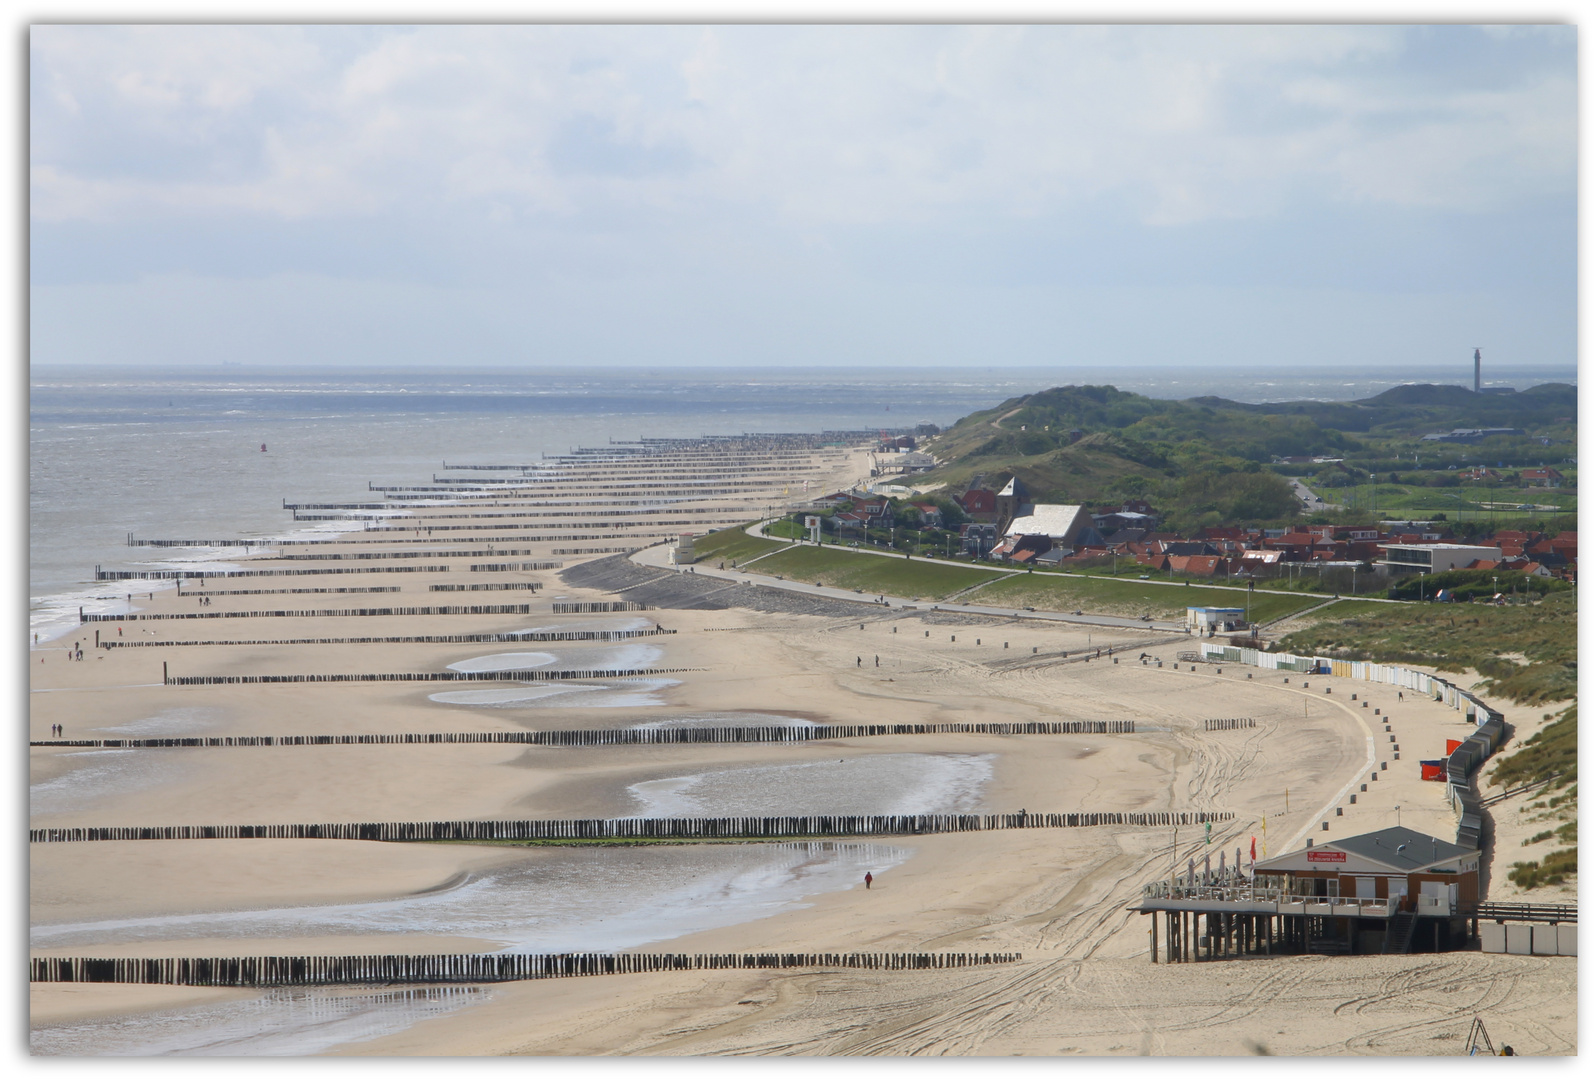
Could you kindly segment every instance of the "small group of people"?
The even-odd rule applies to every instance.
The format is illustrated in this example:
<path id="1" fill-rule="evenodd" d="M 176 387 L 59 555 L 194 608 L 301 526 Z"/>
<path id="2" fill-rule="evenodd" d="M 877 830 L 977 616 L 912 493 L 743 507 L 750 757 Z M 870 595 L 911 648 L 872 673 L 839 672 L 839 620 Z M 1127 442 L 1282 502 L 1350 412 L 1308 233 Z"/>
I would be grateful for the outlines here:
<path id="1" fill-rule="evenodd" d="M 81 661 L 83 658 L 83 652 L 81 646 L 81 641 L 75 642 L 73 646 L 68 648 L 67 653 L 67 659 Z"/>
<path id="2" fill-rule="evenodd" d="M 211 603 L 211 598 L 203 596 L 198 598 L 198 606 L 209 606 Z"/>
<path id="3" fill-rule="evenodd" d="M 64 727 L 60 724 L 51 724 L 51 735 L 58 738 L 64 736 Z"/>

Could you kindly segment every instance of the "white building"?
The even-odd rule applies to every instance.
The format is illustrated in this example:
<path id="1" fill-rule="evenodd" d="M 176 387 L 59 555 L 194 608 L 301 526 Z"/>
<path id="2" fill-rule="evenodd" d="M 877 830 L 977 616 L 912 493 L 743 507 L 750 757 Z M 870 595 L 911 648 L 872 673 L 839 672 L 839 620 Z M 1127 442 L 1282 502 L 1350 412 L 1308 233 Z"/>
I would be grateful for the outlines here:
<path id="1" fill-rule="evenodd" d="M 1187 625 L 1200 633 L 1246 629 L 1245 608 L 1187 607 Z"/>
<path id="2" fill-rule="evenodd" d="M 1465 567 L 1475 560 L 1501 561 L 1503 555 L 1501 549 L 1496 547 L 1450 544 L 1381 544 L 1387 556 L 1379 561 L 1393 573 L 1409 573 L 1414 572 L 1435 573 Z"/>
<path id="3" fill-rule="evenodd" d="M 692 564 L 695 560 L 693 549 L 694 534 L 685 533 L 679 535 L 673 550 L 673 562 L 677 565 L 685 565 Z"/>

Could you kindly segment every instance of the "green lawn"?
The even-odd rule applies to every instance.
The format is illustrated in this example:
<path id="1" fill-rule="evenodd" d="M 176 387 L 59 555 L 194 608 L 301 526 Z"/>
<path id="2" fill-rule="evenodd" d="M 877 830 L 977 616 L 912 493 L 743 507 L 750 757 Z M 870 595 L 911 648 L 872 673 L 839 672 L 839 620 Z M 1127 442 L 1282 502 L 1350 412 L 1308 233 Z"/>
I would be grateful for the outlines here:
<path id="1" fill-rule="evenodd" d="M 1316 611 L 1311 616 L 1312 620 L 1352 618 L 1371 615 L 1378 616 L 1383 610 L 1395 606 L 1367 600 L 1340 600 Z"/>
<path id="2" fill-rule="evenodd" d="M 980 589 L 968 598 L 968 602 L 998 606 L 1029 607 L 1053 611 L 1079 611 L 1135 617 L 1146 614 L 1161 619 L 1183 619 L 1187 606 L 1248 607 L 1247 590 L 1196 586 L 1165 586 L 1137 580 L 1089 577 L 1072 574 L 1039 573 L 1018 575 Z M 1323 602 L 1322 594 L 1280 595 L 1254 593 L 1251 603 L 1251 618 L 1263 623 Z"/>
<path id="3" fill-rule="evenodd" d="M 868 594 L 880 594 L 929 600 L 940 600 L 970 587 L 1003 576 L 995 571 L 944 565 L 855 552 L 845 549 L 802 546 L 760 560 L 755 569 L 760 573 L 780 576 L 793 580 L 861 590 Z"/>
<path id="4" fill-rule="evenodd" d="M 741 562 L 787 546 L 781 542 L 747 535 L 745 526 L 739 525 L 694 538 L 694 561 L 711 561 Z"/>
<path id="5" fill-rule="evenodd" d="M 1303 483 L 1328 502 L 1376 511 L 1381 517 L 1404 516 L 1427 518 L 1436 513 L 1445 513 L 1449 520 L 1488 523 L 1518 514 L 1574 513 L 1577 508 L 1577 493 L 1566 489 L 1521 488 L 1509 485 L 1485 486 L 1467 483 L 1453 489 L 1385 483 L 1344 487 L 1322 487 L 1303 478 Z M 1515 511 L 1515 507 L 1522 504 L 1557 507 L 1556 511 Z M 1494 512 L 1483 504 L 1495 504 Z"/>

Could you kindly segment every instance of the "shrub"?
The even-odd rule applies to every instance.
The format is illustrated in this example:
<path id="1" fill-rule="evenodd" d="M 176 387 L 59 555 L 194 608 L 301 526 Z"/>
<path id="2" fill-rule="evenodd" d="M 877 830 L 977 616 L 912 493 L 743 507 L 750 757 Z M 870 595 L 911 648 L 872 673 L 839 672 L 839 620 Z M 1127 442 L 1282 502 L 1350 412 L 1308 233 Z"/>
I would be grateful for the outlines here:
<path id="1" fill-rule="evenodd" d="M 1523 889 L 1532 889 L 1547 885 L 1562 885 L 1566 878 L 1577 875 L 1577 851 L 1573 849 L 1560 849 L 1537 861 L 1514 863 L 1508 879 Z"/>

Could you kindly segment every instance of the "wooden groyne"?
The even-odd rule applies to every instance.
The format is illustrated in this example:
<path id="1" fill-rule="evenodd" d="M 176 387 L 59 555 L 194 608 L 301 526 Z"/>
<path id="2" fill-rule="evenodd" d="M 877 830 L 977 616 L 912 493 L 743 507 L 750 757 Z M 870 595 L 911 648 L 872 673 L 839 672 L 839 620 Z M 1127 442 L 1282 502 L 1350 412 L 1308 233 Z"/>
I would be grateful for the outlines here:
<path id="1" fill-rule="evenodd" d="M 1111 812 L 1029 814 L 819 815 L 751 816 L 708 818 L 550 819 L 510 821 L 366 822 L 305 824 L 69 827 L 29 829 L 29 843 L 55 843 L 144 840 L 261 839 L 324 839 L 383 842 L 587 840 L 783 840 L 806 838 L 915 835 L 1042 828 L 1084 828 L 1106 826 L 1171 827 L 1233 820 L 1234 813 L 1214 811 L 1160 812 Z"/>
<path id="2" fill-rule="evenodd" d="M 541 954 L 386 954 L 355 956 L 296 956 L 124 958 L 36 957 L 29 959 L 31 983 L 124 983 L 131 984 L 246 987 L 504 982 L 537 979 L 677 971 L 830 968 L 896 971 L 950 969 L 1014 963 L 1022 960 L 1022 953 L 808 953 L 774 952 L 737 954 L 585 953 Z"/>
<path id="3" fill-rule="evenodd" d="M 365 586 L 363 587 L 275 588 L 228 590 L 192 589 L 185 592 L 180 587 L 177 595 L 198 597 L 282 594 L 367 594 L 401 592 L 400 586 Z"/>
<path id="4" fill-rule="evenodd" d="M 630 553 L 641 549 L 635 545 L 627 547 L 604 547 L 582 548 L 551 548 L 551 553 L 559 555 L 578 555 L 601 554 Z"/>
<path id="5" fill-rule="evenodd" d="M 468 569 L 472 572 L 488 572 L 492 573 L 556 569 L 563 567 L 563 563 L 531 562 L 514 562 L 512 563 L 493 563 L 469 564 Z"/>
<path id="6" fill-rule="evenodd" d="M 148 539 L 135 540 L 133 534 L 129 533 L 126 546 L 133 547 L 177 548 L 259 548 L 274 547 L 279 541 L 265 538 L 245 539 Z"/>
<path id="7" fill-rule="evenodd" d="M 399 551 L 285 554 L 273 556 L 267 561 L 361 561 L 447 557 L 474 557 L 519 556 L 533 554 L 530 550 L 504 550 L 481 549 L 477 550 Z M 395 540 L 382 540 L 386 544 L 393 544 Z"/>
<path id="8" fill-rule="evenodd" d="M 431 534 L 453 532 L 479 532 L 490 529 L 511 528 L 530 530 L 578 529 L 678 526 L 694 526 L 702 528 L 710 524 L 747 522 L 749 516 L 746 512 L 733 516 L 726 511 L 715 511 L 721 516 L 708 522 L 703 516 L 640 520 L 655 512 L 646 510 L 620 510 L 608 511 L 595 510 L 541 512 L 535 510 L 520 514 L 494 516 L 516 518 L 524 523 L 509 526 L 496 522 L 481 524 L 433 524 L 439 520 L 446 520 L 442 515 L 398 519 L 408 523 L 403 525 L 368 526 L 358 531 L 362 535 L 392 533 L 424 533 L 436 540 L 446 539 Z M 298 543 L 346 543 L 339 538 Z M 551 521 L 531 520 L 543 518 L 576 519 Z M 673 511 L 680 513 L 697 513 L 693 511 Z M 472 537 L 458 538 L 469 541 Z"/>
<path id="9" fill-rule="evenodd" d="M 268 577 L 387 573 L 446 573 L 451 569 L 447 564 L 420 566 L 374 566 L 251 570 L 247 571 L 189 570 L 107 571 L 96 566 L 95 581 L 145 580 L 175 580 L 234 579 Z"/>
<path id="10" fill-rule="evenodd" d="M 516 590 L 537 591 L 543 587 L 542 583 L 534 582 L 501 582 L 495 583 L 460 584 L 436 584 L 428 586 L 429 591 L 435 592 L 511 591 Z"/>
<path id="11" fill-rule="evenodd" d="M 530 604 L 503 604 L 499 605 L 459 605 L 377 608 L 286 610 L 160 613 L 84 614 L 80 610 L 80 623 L 214 619 L 358 617 L 393 616 L 507 614 L 530 614 Z"/>
<path id="12" fill-rule="evenodd" d="M 648 605 L 630 601 L 598 601 L 596 602 L 555 602 L 552 606 L 552 614 L 571 614 L 625 612 L 650 610 Z"/>
<path id="13" fill-rule="evenodd" d="M 609 642 L 644 637 L 676 634 L 676 630 L 654 629 L 624 631 L 554 631 L 530 633 L 493 633 L 441 635 L 423 635 L 273 639 L 150 640 L 125 639 L 100 640 L 98 647 L 106 649 L 127 648 L 159 648 L 238 645 L 249 646 L 355 644 L 406 644 L 415 643 L 438 644 L 521 643 L 583 641 Z"/>
<path id="14" fill-rule="evenodd" d="M 885 736 L 943 734 L 1040 735 L 1134 733 L 1133 721 L 1071 721 L 1063 722 L 911 724 L 590 729 L 539 731 L 371 733 L 339 735 L 168 737 L 80 740 L 39 740 L 30 746 L 76 748 L 201 748 L 345 745 L 519 744 L 563 747 L 723 743 L 794 743 Z"/>
<path id="15" fill-rule="evenodd" d="M 447 682 L 492 681 L 536 682 L 570 680 L 599 680 L 646 677 L 704 670 L 691 668 L 606 669 L 558 670 L 536 669 L 470 672 L 456 671 L 405 673 L 296 674 L 219 676 L 170 676 L 163 673 L 164 685 L 179 686 L 314 683 Z"/>
<path id="16" fill-rule="evenodd" d="M 1204 730 L 1210 732 L 1214 731 L 1231 730 L 1256 727 L 1256 721 L 1252 718 L 1225 718 L 1221 719 L 1204 719 Z"/>

